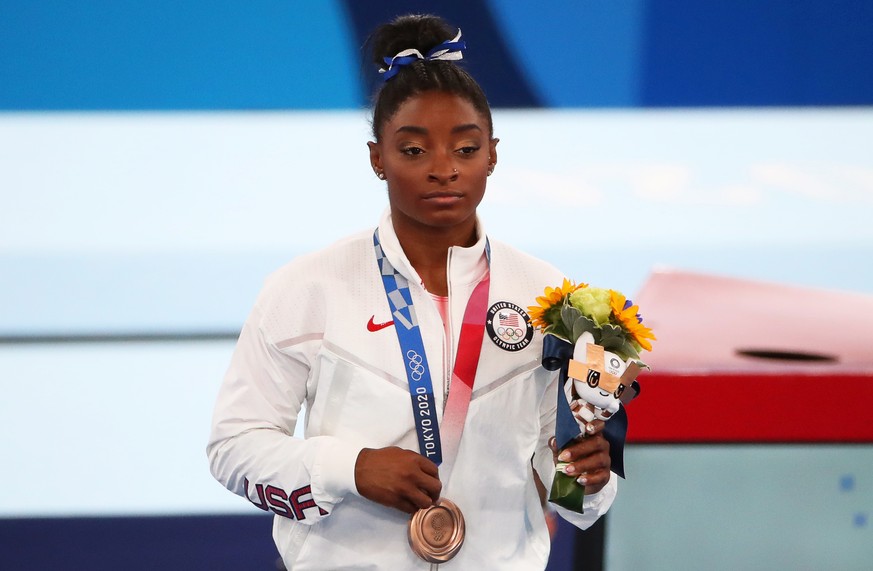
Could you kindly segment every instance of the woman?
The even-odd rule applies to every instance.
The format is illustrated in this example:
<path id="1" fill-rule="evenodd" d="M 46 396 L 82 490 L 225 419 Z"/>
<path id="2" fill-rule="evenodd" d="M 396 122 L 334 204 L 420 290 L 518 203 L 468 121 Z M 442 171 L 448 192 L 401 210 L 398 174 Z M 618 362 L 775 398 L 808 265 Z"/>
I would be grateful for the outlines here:
<path id="1" fill-rule="evenodd" d="M 375 101 L 370 159 L 375 174 L 387 183 L 389 207 L 376 230 L 350 237 L 320 252 L 296 259 L 270 277 L 244 327 L 217 401 L 208 452 L 213 475 L 230 490 L 275 513 L 274 539 L 288 569 L 423 569 L 454 556 L 447 565 L 457 569 L 543 569 L 548 559 L 549 537 L 537 489 L 538 479 L 548 487 L 555 473 L 555 458 L 548 442 L 554 430 L 557 378 L 540 366 L 541 338 L 532 328 L 523 309 L 548 285 L 560 283 L 563 276 L 550 266 L 487 237 L 475 213 L 498 159 L 489 106 L 480 86 L 456 62 L 464 48 L 459 32 L 434 16 L 406 16 L 378 28 L 372 38 L 374 59 L 386 80 Z M 588 527 L 611 505 L 616 490 L 601 422 L 561 454 L 586 490 L 584 513 L 558 512 L 579 527 Z M 429 537 L 418 538 L 409 516 L 436 513 Z M 305 402 L 305 440 L 292 438 L 297 418 Z"/>

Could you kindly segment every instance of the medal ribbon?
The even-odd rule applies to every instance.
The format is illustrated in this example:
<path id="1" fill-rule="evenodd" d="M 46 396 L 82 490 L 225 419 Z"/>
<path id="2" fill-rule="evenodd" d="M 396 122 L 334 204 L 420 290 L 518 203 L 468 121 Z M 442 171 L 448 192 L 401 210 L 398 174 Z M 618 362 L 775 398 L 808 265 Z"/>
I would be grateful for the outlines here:
<path id="1" fill-rule="evenodd" d="M 446 434 L 445 454 L 440 472 L 444 482 L 448 481 L 457 453 L 469 405 L 485 332 L 485 320 L 490 282 L 490 271 L 475 287 L 467 304 L 464 315 L 450 389 L 443 417 L 443 428 Z"/>
<path id="2" fill-rule="evenodd" d="M 438 465 L 443 464 L 444 482 L 454 462 L 463 430 L 482 347 L 490 279 L 490 273 L 476 286 L 466 306 L 451 385 L 443 419 L 446 439 L 446 455 L 444 456 L 436 410 L 432 381 L 419 326 L 407 281 L 390 263 L 382 250 L 377 231 L 374 235 L 374 247 L 387 298 L 395 322 L 395 326 L 405 365 L 420 453 Z"/>

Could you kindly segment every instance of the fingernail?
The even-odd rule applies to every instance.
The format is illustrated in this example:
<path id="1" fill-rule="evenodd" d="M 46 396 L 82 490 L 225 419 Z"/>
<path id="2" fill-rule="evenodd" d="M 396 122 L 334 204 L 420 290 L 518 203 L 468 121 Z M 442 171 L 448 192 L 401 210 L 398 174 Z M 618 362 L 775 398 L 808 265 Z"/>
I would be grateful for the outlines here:
<path id="1" fill-rule="evenodd" d="M 570 452 L 568 451 L 563 451 L 558 457 L 559 462 L 560 461 L 569 461 L 570 459 Z"/>
<path id="2" fill-rule="evenodd" d="M 569 475 L 575 472 L 575 467 L 571 464 L 570 464 L 566 466 L 564 470 L 564 473 Z"/>
<path id="3" fill-rule="evenodd" d="M 580 485 L 584 485 L 583 486 L 587 484 L 587 478 L 583 476 L 584 477 L 580 477 L 576 480 Z"/>
<path id="4" fill-rule="evenodd" d="M 595 431 L 595 426 L 592 424 L 587 424 L 586 427 L 587 432 L 592 433 Z"/>

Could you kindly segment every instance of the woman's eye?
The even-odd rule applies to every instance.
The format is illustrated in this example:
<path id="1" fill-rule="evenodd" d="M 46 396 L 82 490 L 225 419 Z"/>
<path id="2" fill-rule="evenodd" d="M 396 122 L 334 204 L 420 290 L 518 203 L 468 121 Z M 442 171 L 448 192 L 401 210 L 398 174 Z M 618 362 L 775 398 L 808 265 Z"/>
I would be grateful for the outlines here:
<path id="1" fill-rule="evenodd" d="M 458 151 L 459 153 L 464 154 L 472 154 L 479 150 L 479 146 L 464 146 L 466 147 L 461 147 Z"/>
<path id="2" fill-rule="evenodd" d="M 418 155 L 423 154 L 424 150 L 418 147 L 406 147 L 401 150 L 402 154 L 411 155 Z"/>

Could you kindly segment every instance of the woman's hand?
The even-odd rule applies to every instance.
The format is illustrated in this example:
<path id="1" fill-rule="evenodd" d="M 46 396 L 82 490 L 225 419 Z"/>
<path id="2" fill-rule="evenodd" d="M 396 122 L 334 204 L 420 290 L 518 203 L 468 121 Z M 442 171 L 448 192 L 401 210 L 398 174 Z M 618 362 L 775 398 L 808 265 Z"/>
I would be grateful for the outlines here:
<path id="1" fill-rule="evenodd" d="M 410 514 L 432 505 L 438 500 L 442 485 L 438 475 L 438 468 L 434 463 L 415 452 L 396 447 L 377 449 L 363 449 L 358 456 L 355 467 L 355 481 L 357 489 L 361 496 L 378 503 Z"/>
<path id="2" fill-rule="evenodd" d="M 585 432 L 567 445 L 559 454 L 556 448 L 554 437 L 549 442 L 555 456 L 556 462 L 570 462 L 564 469 L 564 473 L 577 479 L 580 484 L 585 485 L 585 494 L 592 494 L 601 490 L 607 483 L 610 477 L 611 461 L 609 453 L 609 444 L 602 433 L 605 423 L 601 420 L 593 420 L 587 423 Z"/>

